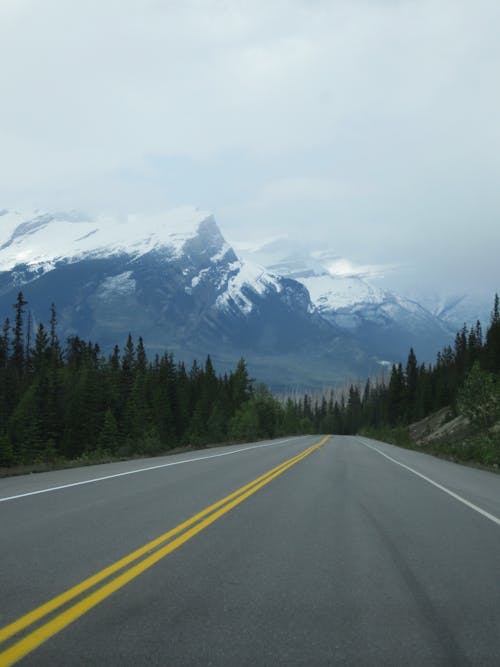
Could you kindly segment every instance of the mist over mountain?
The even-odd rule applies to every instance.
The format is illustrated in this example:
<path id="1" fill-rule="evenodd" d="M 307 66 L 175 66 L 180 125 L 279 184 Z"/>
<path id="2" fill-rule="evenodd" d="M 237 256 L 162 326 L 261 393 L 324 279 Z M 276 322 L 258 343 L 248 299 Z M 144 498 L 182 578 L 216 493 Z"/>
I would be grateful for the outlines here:
<path id="1" fill-rule="evenodd" d="M 241 251 L 244 257 L 264 263 L 269 270 L 278 272 L 303 284 L 307 289 L 314 306 L 323 318 L 354 338 L 362 348 L 386 360 L 403 359 L 412 345 L 423 360 L 432 360 L 440 346 L 446 344 L 456 329 L 452 320 L 446 320 L 440 312 L 432 312 L 416 301 L 379 287 L 369 278 L 379 270 L 376 266 L 354 267 L 347 261 L 328 250 L 314 250 L 295 241 L 275 239 L 260 246 L 248 247 Z"/>
<path id="2" fill-rule="evenodd" d="M 334 276 L 327 270 L 327 255 L 309 257 L 291 251 L 290 246 L 277 240 L 265 247 L 237 254 L 224 237 L 212 215 L 187 206 L 157 216 L 129 216 L 120 220 L 103 217 L 92 218 L 76 213 L 22 213 L 4 210 L 0 214 L 0 306 L 5 317 L 10 314 L 17 290 L 22 289 L 28 301 L 33 323 L 46 320 L 52 300 L 57 306 L 60 334 L 64 337 L 74 334 L 97 341 L 108 351 L 116 343 L 122 344 L 129 331 L 135 337 L 142 335 L 150 355 L 168 349 L 180 359 L 190 360 L 211 354 L 221 368 L 228 367 L 243 354 L 256 378 L 278 387 L 339 385 L 350 378 L 379 373 L 383 364 L 404 359 L 411 345 L 421 360 L 431 360 L 439 348 L 451 339 L 452 330 L 446 320 L 415 302 L 379 288 L 360 276 Z"/>
<path id="3" fill-rule="evenodd" d="M 454 333 L 465 324 L 474 325 L 478 319 L 485 329 L 490 319 L 494 287 L 485 284 L 479 291 L 472 283 L 468 292 L 456 288 L 451 289 L 437 281 L 431 288 L 425 271 L 416 271 L 405 265 L 403 260 L 387 264 L 374 263 L 358 264 L 343 256 L 327 245 L 309 240 L 299 241 L 290 237 L 275 237 L 262 243 L 237 243 L 236 248 L 243 257 L 260 263 L 273 271 L 296 278 L 308 287 L 313 300 L 328 317 L 336 312 L 338 321 L 342 320 L 347 325 L 356 323 L 348 317 L 356 310 L 359 316 L 364 305 L 371 304 L 371 311 L 380 310 L 387 316 L 396 320 L 407 319 L 410 327 L 413 316 L 409 315 L 412 311 L 423 324 L 427 320 L 429 346 L 435 346 L 435 337 L 440 335 L 436 328 Z M 422 307 L 427 313 L 422 313 L 416 306 Z M 396 312 L 401 308 L 407 313 Z"/>
<path id="4" fill-rule="evenodd" d="M 427 293 L 423 292 L 421 293 L 416 293 L 414 298 L 418 300 L 426 309 L 445 323 L 452 329 L 457 330 L 461 328 L 465 324 L 469 326 L 479 320 L 485 331 L 490 321 L 493 301 L 491 293 L 484 294 L 466 293 L 447 293 L 433 292 Z"/>
<path id="5" fill-rule="evenodd" d="M 313 306 L 306 289 L 297 281 L 270 273 L 261 267 L 239 259 L 223 237 L 213 217 L 191 208 L 178 209 L 158 218 L 129 218 L 125 220 L 93 219 L 67 213 L 26 215 L 4 211 L 0 221 L 2 232 L 0 250 L 0 308 L 8 316 L 17 291 L 22 288 L 28 301 L 34 323 L 46 319 L 52 301 L 56 302 L 60 332 L 63 337 L 74 334 L 97 341 L 106 349 L 123 342 L 129 331 L 135 336 L 142 335 L 150 354 L 169 349 L 180 359 L 204 358 L 209 353 L 222 369 L 244 355 L 257 378 L 282 386 L 335 382 L 336 378 L 366 371 L 374 361 L 349 338 L 323 319 Z"/>

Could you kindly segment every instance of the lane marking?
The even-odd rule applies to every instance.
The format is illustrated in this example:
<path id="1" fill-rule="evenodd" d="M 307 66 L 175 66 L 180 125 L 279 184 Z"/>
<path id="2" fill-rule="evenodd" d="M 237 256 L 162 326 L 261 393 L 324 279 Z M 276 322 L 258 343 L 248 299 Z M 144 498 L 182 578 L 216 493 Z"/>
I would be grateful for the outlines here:
<path id="1" fill-rule="evenodd" d="M 149 542 L 138 549 L 76 585 L 12 623 L 0 629 L 0 643 L 19 632 L 64 604 L 133 562 L 172 537 L 181 532 L 231 500 L 291 462 L 303 457 L 305 452 L 301 452 L 291 459 L 287 460 L 225 497 L 196 514 L 172 529 Z"/>
<path id="2" fill-rule="evenodd" d="M 188 528 L 185 532 L 141 561 L 57 615 L 0 654 L 0 667 L 8 667 L 22 658 L 111 595 L 188 541 L 293 466 L 324 445 L 330 437 L 326 435 L 322 440 L 252 481 L 163 535 L 64 593 L 0 630 L 0 636 L 2 641 L 10 637 L 31 625 L 90 587 L 151 550 L 153 544 L 157 545 Z"/>
<path id="3" fill-rule="evenodd" d="M 269 447 L 284 444 L 291 441 L 296 438 L 288 438 L 288 439 L 270 443 L 250 446 L 227 452 L 181 460 L 133 470 L 90 479 L 47 488 L 6 497 L 0 498 L 0 502 L 10 501 L 22 498 L 51 492 L 83 485 L 90 484 L 106 480 L 168 467 L 215 458 L 226 456 L 264 447 Z"/>
<path id="4" fill-rule="evenodd" d="M 401 467 L 409 471 L 468 507 L 480 514 L 494 523 L 500 526 L 500 518 L 499 518 L 483 509 L 430 478 L 415 470 L 409 466 L 400 462 L 373 446 L 364 442 L 360 438 L 356 438 L 357 441 L 364 446 L 376 452 L 387 459 Z"/>

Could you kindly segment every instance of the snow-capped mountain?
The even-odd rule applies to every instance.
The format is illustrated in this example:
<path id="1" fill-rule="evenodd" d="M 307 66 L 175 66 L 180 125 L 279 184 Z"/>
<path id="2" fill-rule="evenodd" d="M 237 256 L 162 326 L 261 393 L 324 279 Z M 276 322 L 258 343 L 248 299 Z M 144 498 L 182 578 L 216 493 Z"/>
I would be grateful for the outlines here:
<path id="1" fill-rule="evenodd" d="M 252 372 L 260 379 L 278 384 L 332 383 L 352 373 L 363 374 L 371 370 L 369 357 L 358 344 L 321 316 L 314 306 L 304 285 L 288 277 L 275 274 L 252 262 L 240 259 L 225 240 L 212 216 L 192 208 L 182 208 L 157 217 L 129 217 L 125 220 L 93 219 L 74 213 L 51 214 L 36 212 L 30 215 L 4 211 L 0 216 L 0 312 L 10 316 L 17 290 L 22 287 L 34 322 L 46 320 L 52 300 L 56 303 L 60 332 L 63 337 L 73 334 L 99 341 L 106 348 L 124 340 L 129 331 L 135 336 L 142 335 L 151 352 L 170 350 L 186 360 L 211 354 L 220 366 L 231 365 L 242 355 L 249 361 Z"/>
<path id="2" fill-rule="evenodd" d="M 226 241 L 212 215 L 188 206 L 156 216 L 129 216 L 121 220 L 102 216 L 94 218 L 73 212 L 54 214 L 36 211 L 30 214 L 0 210 L 0 314 L 11 315 L 16 293 L 22 286 L 34 323 L 46 320 L 52 301 L 56 303 L 61 337 L 76 334 L 99 341 L 105 349 L 123 342 L 129 331 L 136 337 L 142 334 L 150 352 L 173 351 L 179 359 L 203 358 L 209 352 L 222 368 L 232 365 L 242 354 L 249 362 L 253 375 L 275 385 L 319 384 L 328 385 L 378 372 L 386 362 L 404 361 L 411 345 L 420 360 L 433 360 L 437 351 L 454 337 L 456 315 L 463 300 L 430 309 L 413 300 L 379 288 L 369 281 L 370 266 L 365 271 L 349 272 L 349 263 L 324 250 L 318 252 L 302 243 L 277 238 L 257 248 L 244 247 L 237 253 Z"/>
<path id="3" fill-rule="evenodd" d="M 9 271 L 23 264 L 38 273 L 52 270 L 59 261 L 74 263 L 86 258 L 96 259 L 127 254 L 135 258 L 160 249 L 167 249 L 172 258 L 181 255 L 186 243 L 197 235 L 200 223 L 215 222 L 209 214 L 190 207 L 181 207 L 161 216 L 129 216 L 121 221 L 103 216 L 93 219 L 76 212 L 49 214 L 36 211 L 30 214 L 24 214 L 20 212 L 0 211 L 0 226 L 2 243 L 0 247 L 0 271 Z M 217 238 L 216 254 L 212 257 L 215 261 L 231 248 L 225 243 L 219 243 Z"/>
<path id="4" fill-rule="evenodd" d="M 0 272 L 9 276 L 14 285 L 25 285 L 58 268 L 91 260 L 108 260 L 126 256 L 128 261 L 138 264 L 141 258 L 147 256 L 160 256 L 165 263 L 185 262 L 182 274 L 185 283 L 184 292 L 191 295 L 208 284 L 218 293 L 214 305 L 221 310 L 236 309 L 248 314 L 253 308 L 252 295 L 263 295 L 266 291 L 281 292 L 283 288 L 280 279 L 254 264 L 240 260 L 224 240 L 212 215 L 189 207 L 182 207 L 161 216 L 147 217 L 130 216 L 120 221 L 108 218 L 87 219 L 76 212 L 51 214 L 37 212 L 27 216 L 17 212 L 0 211 L 1 238 L 0 253 Z M 107 277 L 99 287 L 99 293 L 103 296 L 117 292 L 123 295 L 134 287 L 133 271 Z"/>
<path id="5" fill-rule="evenodd" d="M 276 271 L 303 284 L 307 289 L 313 304 L 322 317 L 345 332 L 349 332 L 369 352 L 382 360 L 403 359 L 411 346 L 423 360 L 433 360 L 438 349 L 450 341 L 454 331 L 447 322 L 414 301 L 387 290 L 382 290 L 361 275 L 345 273 L 332 273 L 328 268 L 329 263 L 341 266 L 346 263 L 328 251 L 312 252 L 293 241 L 283 241 L 276 239 L 263 245 L 242 250 L 246 257 L 258 259 L 272 271 Z"/>
<path id="6" fill-rule="evenodd" d="M 414 298 L 433 314 L 455 331 L 458 331 L 465 324 L 469 327 L 473 325 L 479 320 L 484 330 L 488 327 L 493 306 L 493 296 L 491 293 L 483 294 L 446 294 L 432 293 L 430 294 L 415 294 Z"/>

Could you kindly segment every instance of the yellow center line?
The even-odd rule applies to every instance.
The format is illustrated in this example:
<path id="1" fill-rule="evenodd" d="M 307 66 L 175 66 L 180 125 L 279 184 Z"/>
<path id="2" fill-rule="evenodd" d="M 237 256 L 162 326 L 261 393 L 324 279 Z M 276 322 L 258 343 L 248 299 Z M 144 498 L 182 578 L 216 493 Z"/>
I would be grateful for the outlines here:
<path id="1" fill-rule="evenodd" d="M 287 470 L 327 442 L 329 435 L 318 443 L 308 448 L 303 452 L 274 468 L 190 518 L 176 527 L 87 579 L 0 630 L 0 641 L 6 640 L 46 616 L 88 589 L 114 574 L 169 539 L 184 531 L 184 533 L 143 560 L 67 609 L 34 631 L 0 654 L 0 667 L 6 667 L 13 664 L 71 623 L 183 544 Z"/>
<path id="2" fill-rule="evenodd" d="M 166 541 L 178 534 L 234 498 L 280 469 L 291 461 L 303 456 L 305 452 L 302 452 L 292 459 L 284 462 L 275 468 L 269 471 L 193 516 L 184 522 L 107 567 L 30 612 L 12 623 L 0 629 L 0 642 L 4 641 L 50 613 L 89 589 L 117 572 L 159 546 Z"/>

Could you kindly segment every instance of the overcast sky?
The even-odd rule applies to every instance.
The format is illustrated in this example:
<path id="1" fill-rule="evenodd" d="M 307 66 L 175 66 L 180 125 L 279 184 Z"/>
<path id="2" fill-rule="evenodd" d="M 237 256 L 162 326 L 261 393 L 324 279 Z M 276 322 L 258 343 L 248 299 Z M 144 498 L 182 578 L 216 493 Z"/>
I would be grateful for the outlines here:
<path id="1" fill-rule="evenodd" d="M 0 208 L 81 209 L 90 212 L 154 212 L 188 203 L 211 210 L 231 241 L 253 241 L 283 234 L 309 240 L 358 266 L 383 267 L 390 286 L 406 289 L 444 285 L 448 290 L 500 290 L 500 2 L 496 0 L 247 0 L 208 1 L 170 0 L 0 0 Z"/>

